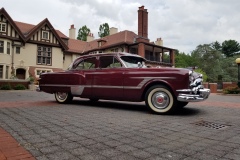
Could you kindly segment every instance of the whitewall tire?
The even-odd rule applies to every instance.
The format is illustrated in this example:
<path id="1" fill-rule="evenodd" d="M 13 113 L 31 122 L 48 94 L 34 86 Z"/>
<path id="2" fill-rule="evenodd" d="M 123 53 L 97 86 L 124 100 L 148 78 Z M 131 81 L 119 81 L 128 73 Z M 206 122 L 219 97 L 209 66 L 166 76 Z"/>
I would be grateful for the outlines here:
<path id="1" fill-rule="evenodd" d="M 168 88 L 162 85 L 157 85 L 150 87 L 147 91 L 145 97 L 145 102 L 146 104 L 153 112 L 163 114 L 168 113 L 174 110 L 175 99 L 174 96 Z"/>
<path id="2" fill-rule="evenodd" d="M 72 93 L 62 92 L 56 92 L 55 94 L 55 98 L 58 103 L 68 103 L 72 101 L 73 97 L 71 94 Z"/>

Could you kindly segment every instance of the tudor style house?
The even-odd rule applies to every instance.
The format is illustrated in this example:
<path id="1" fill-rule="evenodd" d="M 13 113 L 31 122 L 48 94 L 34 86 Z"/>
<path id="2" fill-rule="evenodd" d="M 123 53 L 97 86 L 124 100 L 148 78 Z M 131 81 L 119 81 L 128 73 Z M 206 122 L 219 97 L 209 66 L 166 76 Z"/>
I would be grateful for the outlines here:
<path id="1" fill-rule="evenodd" d="M 76 57 L 87 54 L 94 54 L 110 52 L 128 52 L 134 54 L 138 54 L 147 59 L 149 65 L 170 67 L 174 66 L 174 49 L 162 46 L 162 41 L 159 37 L 156 42 L 151 42 L 148 38 L 148 13 L 144 6 L 140 6 L 138 12 L 138 34 L 127 30 L 119 32 L 117 28 L 110 28 L 110 35 L 99 39 L 94 39 L 93 34 L 89 34 L 86 41 L 77 40 L 76 37 L 74 25 L 71 25 L 69 31 L 69 38 L 60 31 L 55 29 L 51 24 L 47 18 L 36 25 L 15 21 L 11 17 L 4 8 L 0 8 L 0 79 L 10 79 L 13 75 L 20 79 L 26 79 L 30 76 L 37 78 L 41 72 L 54 72 L 67 69 L 70 64 Z"/>

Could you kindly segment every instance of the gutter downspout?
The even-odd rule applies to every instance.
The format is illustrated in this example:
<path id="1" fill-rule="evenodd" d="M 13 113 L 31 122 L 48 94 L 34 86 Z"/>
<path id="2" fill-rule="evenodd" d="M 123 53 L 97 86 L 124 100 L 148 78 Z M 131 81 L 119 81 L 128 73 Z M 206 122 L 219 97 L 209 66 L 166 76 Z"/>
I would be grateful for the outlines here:
<path id="1" fill-rule="evenodd" d="M 11 69 L 11 77 L 16 74 L 13 73 L 15 73 L 14 68 L 14 42 L 12 40 L 12 56 Z"/>

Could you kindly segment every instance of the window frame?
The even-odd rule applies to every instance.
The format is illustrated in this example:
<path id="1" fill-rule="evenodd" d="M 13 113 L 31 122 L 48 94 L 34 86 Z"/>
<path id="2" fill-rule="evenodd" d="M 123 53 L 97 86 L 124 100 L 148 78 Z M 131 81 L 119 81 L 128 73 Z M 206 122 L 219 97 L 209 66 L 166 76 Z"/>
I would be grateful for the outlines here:
<path id="1" fill-rule="evenodd" d="M 7 30 L 7 24 L 3 22 L 0 22 L 0 32 L 6 32 Z"/>
<path id="2" fill-rule="evenodd" d="M 0 39 L 0 53 L 4 53 L 4 41 L 1 41 Z M 2 46 L 1 44 L 2 42 Z"/>
<path id="3" fill-rule="evenodd" d="M 4 71 L 3 73 L 4 67 L 3 65 L 0 65 L 0 79 L 3 79 L 3 75 Z"/>
<path id="4" fill-rule="evenodd" d="M 52 47 L 42 46 L 37 46 L 37 65 L 44 65 L 51 66 L 52 64 Z"/>
<path id="5" fill-rule="evenodd" d="M 49 40 L 49 31 L 44 31 L 46 30 L 42 31 L 42 39 Z M 47 35 L 47 37 L 44 36 Z"/>
<path id="6" fill-rule="evenodd" d="M 36 69 L 35 71 L 35 75 L 38 76 L 40 76 L 41 73 L 48 73 L 53 72 L 52 69 Z"/>
<path id="7" fill-rule="evenodd" d="M 21 50 L 21 47 L 16 46 L 15 52 L 16 54 L 20 54 Z"/>
<path id="8" fill-rule="evenodd" d="M 9 71 L 10 67 L 8 66 L 6 66 L 5 78 L 8 79 L 9 79 Z"/>
<path id="9" fill-rule="evenodd" d="M 7 54 L 11 55 L 10 54 L 11 48 L 10 50 L 11 46 L 10 48 L 11 44 L 10 42 L 7 42 Z"/>
<path id="10" fill-rule="evenodd" d="M 89 70 L 96 69 L 96 59 L 97 61 L 96 57 L 88 57 L 90 58 L 86 58 L 80 61 L 76 64 L 74 65 L 72 69 L 77 70 Z M 81 66 L 79 65 L 84 64 Z M 91 63 L 92 62 L 94 63 Z M 88 66 L 90 67 L 87 67 Z"/>

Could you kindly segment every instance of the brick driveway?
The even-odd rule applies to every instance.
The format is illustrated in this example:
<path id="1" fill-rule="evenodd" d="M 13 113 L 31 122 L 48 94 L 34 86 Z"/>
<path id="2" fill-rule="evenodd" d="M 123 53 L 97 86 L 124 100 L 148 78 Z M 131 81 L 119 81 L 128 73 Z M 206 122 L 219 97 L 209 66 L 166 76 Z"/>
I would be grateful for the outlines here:
<path id="1" fill-rule="evenodd" d="M 41 160 L 52 159 L 60 160 L 61 159 L 80 159 L 87 160 L 108 159 L 117 160 L 146 159 L 151 160 L 170 159 L 209 160 L 214 159 L 229 160 L 231 159 L 240 160 L 240 96 L 225 96 L 212 94 L 207 101 L 198 103 L 191 103 L 181 111 L 172 115 L 155 115 L 149 112 L 143 103 L 116 102 L 108 101 L 101 101 L 92 105 L 86 100 L 75 98 L 73 104 L 59 104 L 55 102 L 53 95 L 31 91 L 0 91 L 0 127 L 12 135 L 18 141 L 19 145 L 23 147 L 37 159 Z M 0 151 L 0 160 L 1 158 L 1 149 Z"/>

